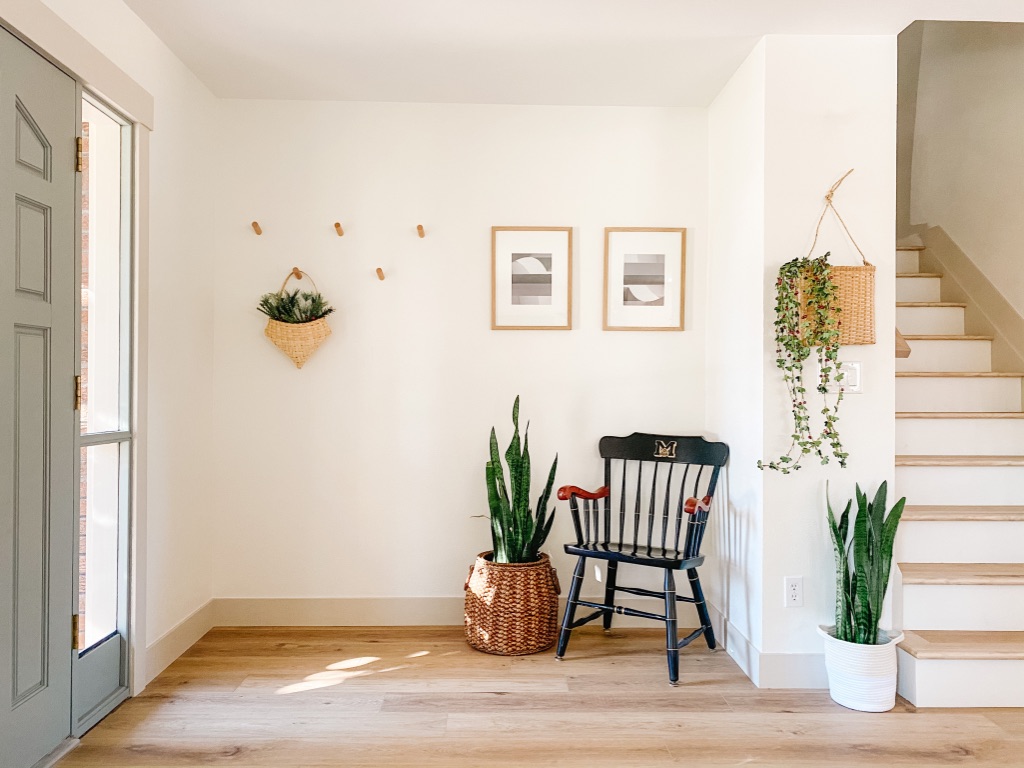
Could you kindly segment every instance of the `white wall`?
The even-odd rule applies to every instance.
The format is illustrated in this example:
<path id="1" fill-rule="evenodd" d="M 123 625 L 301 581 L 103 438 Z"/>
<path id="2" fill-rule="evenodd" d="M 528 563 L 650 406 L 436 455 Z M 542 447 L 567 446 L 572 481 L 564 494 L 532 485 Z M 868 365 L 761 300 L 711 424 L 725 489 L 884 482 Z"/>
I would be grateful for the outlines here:
<path id="1" fill-rule="evenodd" d="M 215 592 L 218 597 L 445 597 L 461 601 L 463 580 L 475 554 L 490 548 L 486 512 L 483 472 L 490 426 L 508 443 L 512 400 L 520 393 L 524 418 L 530 418 L 535 478 L 545 472 L 556 449 L 561 457 L 557 484 L 601 485 L 597 438 L 634 431 L 701 432 L 704 422 L 704 373 L 707 154 L 703 110 L 228 101 L 220 109 L 222 154 L 218 167 L 216 382 L 218 475 Z M 681 226 L 689 228 L 685 331 L 672 333 L 601 331 L 604 226 Z M 490 331 L 490 228 L 493 224 L 574 226 L 574 331 Z M 328 319 L 335 333 L 300 371 L 263 336 L 265 318 L 254 309 L 260 294 L 277 289 L 292 265 L 309 272 L 339 311 Z M 567 579 L 571 565 L 560 550 L 572 527 L 563 502 L 547 549 Z M 257 238 L 248 225 L 255 218 L 265 233 Z M 347 234 L 336 237 L 334 221 L 341 221 Z M 379 265 L 388 277 L 381 283 L 373 272 Z M 416 237 L 415 225 L 424 224 L 426 239 Z"/>
<path id="2" fill-rule="evenodd" d="M 768 472 L 765 477 L 764 653 L 772 654 L 817 654 L 822 644 L 813 629 L 819 623 L 830 624 L 834 599 L 833 556 L 825 522 L 825 480 L 830 480 L 833 503 L 852 497 L 855 481 L 872 492 L 885 479 L 891 487 L 894 475 L 895 416 L 893 339 L 895 310 L 895 204 L 896 38 L 891 36 L 774 36 L 767 38 L 767 61 L 765 201 L 764 325 L 769 331 L 774 318 L 774 279 L 782 263 L 808 252 L 825 191 L 849 168 L 856 169 L 836 194 L 835 203 L 869 260 L 877 266 L 875 301 L 877 344 L 845 347 L 841 359 L 861 361 L 864 394 L 849 395 L 842 404 L 839 427 L 849 457 L 847 470 L 809 463 L 796 475 L 783 476 Z M 765 332 L 765 455 L 775 456 L 788 445 L 791 420 L 784 384 L 774 364 L 774 347 L 770 332 Z M 857 264 L 860 259 L 834 222 L 824 229 L 817 251 L 831 250 L 833 264 Z M 786 575 L 804 575 L 804 608 L 783 607 L 783 580 Z M 762 661 L 763 679 L 772 684 L 772 673 Z M 784 671 L 788 660 L 777 660 Z"/>
<path id="3" fill-rule="evenodd" d="M 721 328 L 709 332 L 708 426 L 733 446 L 728 516 L 717 549 L 733 562 L 725 577 L 726 593 L 719 606 L 730 625 L 730 651 L 760 686 L 821 687 L 825 681 L 817 625 L 831 623 L 834 600 L 833 555 L 825 523 L 825 481 L 829 479 L 834 502 L 852 496 L 855 481 L 872 490 L 894 475 L 894 363 L 891 340 L 894 324 L 895 152 L 895 37 L 768 36 L 711 107 L 711 229 L 709 301 L 720 309 Z M 878 344 L 844 348 L 841 358 L 862 362 L 865 393 L 847 397 L 840 412 L 840 432 L 850 457 L 848 469 L 805 462 L 800 472 L 785 476 L 753 469 L 757 458 L 774 458 L 786 450 L 792 425 L 788 397 L 775 361 L 773 335 L 775 279 L 782 263 L 807 254 L 826 189 L 850 167 L 857 169 L 836 195 L 836 203 L 870 260 L 876 264 L 876 319 Z M 832 250 L 834 264 L 857 264 L 857 256 L 833 221 L 827 222 L 817 251 Z M 804 577 L 804 607 L 783 608 L 784 576 Z"/>
<path id="4" fill-rule="evenodd" d="M 1024 191 L 1024 24 L 925 22 L 923 34 L 914 138 L 910 217 L 913 224 L 941 226 L 1018 312 L 1024 316 L 1024 259 L 1020 245 L 1024 240 L 1024 218 L 1020 214 Z"/>
<path id="5" fill-rule="evenodd" d="M 148 458 L 144 499 L 146 537 L 140 548 L 144 582 L 145 644 L 150 645 L 207 602 L 211 596 L 210 555 L 214 489 L 211 445 L 213 441 L 213 302 L 215 286 L 208 272 L 213 256 L 214 196 L 209 182 L 214 152 L 215 98 L 146 26 L 118 0 L 46 0 L 46 4 L 154 97 L 156 106 L 155 129 L 150 139 L 149 238 L 148 291 L 140 297 L 140 309 L 147 321 L 138 342 L 148 361 L 145 392 L 147 425 L 142 436 Z"/>
<path id="6" fill-rule="evenodd" d="M 705 579 L 708 598 L 728 624 L 723 642 L 751 678 L 757 678 L 757 650 L 762 644 L 763 473 L 755 467 L 762 455 L 764 399 L 763 362 L 763 293 L 762 278 L 765 243 L 765 42 L 760 42 L 712 104 L 709 111 L 709 300 L 714 313 L 707 325 L 707 426 L 709 434 L 729 444 L 731 453 L 714 519 L 707 537 L 708 566 L 715 576 Z"/>

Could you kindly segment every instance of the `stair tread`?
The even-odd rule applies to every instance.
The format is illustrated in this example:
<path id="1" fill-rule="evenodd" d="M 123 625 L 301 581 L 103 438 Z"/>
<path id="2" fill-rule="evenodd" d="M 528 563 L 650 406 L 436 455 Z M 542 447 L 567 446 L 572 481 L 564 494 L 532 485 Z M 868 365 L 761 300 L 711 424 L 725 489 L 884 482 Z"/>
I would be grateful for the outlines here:
<path id="1" fill-rule="evenodd" d="M 1015 411 L 1013 412 L 896 412 L 896 418 L 920 419 L 1024 419 L 1024 413 Z"/>
<path id="2" fill-rule="evenodd" d="M 909 340 L 930 340 L 975 341 L 991 341 L 995 338 L 990 335 L 943 334 L 903 334 L 904 339 Z"/>
<path id="3" fill-rule="evenodd" d="M 1024 563 L 915 563 L 898 563 L 904 585 L 1024 585 Z"/>
<path id="4" fill-rule="evenodd" d="M 1004 506 L 908 505 L 905 508 L 900 522 L 919 521 L 1024 521 L 1024 506 Z"/>
<path id="5" fill-rule="evenodd" d="M 966 308 L 967 304 L 959 302 L 896 302 L 896 308 Z"/>
<path id="6" fill-rule="evenodd" d="M 963 467 L 1024 466 L 1024 456 L 1020 455 L 896 455 L 895 466 L 938 466 Z"/>
<path id="7" fill-rule="evenodd" d="M 1002 371 L 992 372 L 948 372 L 938 371 L 930 372 L 908 371 L 900 371 L 896 373 L 896 377 L 917 378 L 943 377 L 956 378 L 1024 378 L 1024 372 L 1006 372 Z"/>
<path id="8" fill-rule="evenodd" d="M 902 273 L 896 272 L 896 278 L 939 278 L 943 277 L 943 273 L 912 272 Z"/>
<path id="9" fill-rule="evenodd" d="M 922 245 L 897 245 L 896 248 L 897 251 L 922 251 L 926 249 L 926 246 Z"/>
<path id="10" fill-rule="evenodd" d="M 964 659 L 987 660 L 1011 660 L 1024 659 L 1024 632 L 1016 631 L 905 630 L 904 640 L 897 646 L 917 659 L 938 659 L 959 660 Z"/>

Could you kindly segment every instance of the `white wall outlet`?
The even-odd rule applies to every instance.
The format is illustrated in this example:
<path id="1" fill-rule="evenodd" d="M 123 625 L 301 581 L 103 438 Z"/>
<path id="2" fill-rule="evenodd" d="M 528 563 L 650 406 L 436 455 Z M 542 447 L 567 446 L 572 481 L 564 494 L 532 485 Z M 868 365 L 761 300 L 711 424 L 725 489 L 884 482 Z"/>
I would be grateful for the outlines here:
<path id="1" fill-rule="evenodd" d="M 802 607 L 804 603 L 803 592 L 803 576 L 789 576 L 784 579 L 785 598 L 784 603 L 784 607 Z"/>
<path id="2" fill-rule="evenodd" d="M 843 374 L 843 378 L 841 382 L 836 382 L 833 378 L 828 387 L 829 393 L 837 393 L 842 386 L 844 394 L 863 394 L 862 378 L 861 374 L 862 366 L 861 362 L 857 361 L 847 361 L 839 363 L 839 370 Z M 818 373 L 820 379 L 820 366 Z"/>

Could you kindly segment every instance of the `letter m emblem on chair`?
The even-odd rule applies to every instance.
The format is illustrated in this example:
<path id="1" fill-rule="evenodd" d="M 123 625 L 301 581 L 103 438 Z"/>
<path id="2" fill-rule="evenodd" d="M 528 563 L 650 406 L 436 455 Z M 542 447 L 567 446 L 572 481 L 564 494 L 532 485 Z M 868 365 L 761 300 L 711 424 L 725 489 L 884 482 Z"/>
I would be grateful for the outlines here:
<path id="1" fill-rule="evenodd" d="M 676 456 L 677 441 L 669 441 L 655 440 L 656 446 L 654 456 L 656 458 L 667 458 L 674 459 Z"/>

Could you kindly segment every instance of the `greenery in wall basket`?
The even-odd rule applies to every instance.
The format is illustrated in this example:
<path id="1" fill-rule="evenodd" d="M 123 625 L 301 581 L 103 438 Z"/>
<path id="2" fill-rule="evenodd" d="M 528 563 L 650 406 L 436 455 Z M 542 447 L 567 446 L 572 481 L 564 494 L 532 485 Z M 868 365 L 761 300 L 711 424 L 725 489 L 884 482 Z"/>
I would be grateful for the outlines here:
<path id="1" fill-rule="evenodd" d="M 905 497 L 900 498 L 886 516 L 887 483 L 883 481 L 871 503 L 857 485 L 856 490 L 857 513 L 851 527 L 850 515 L 853 501 L 849 501 L 837 522 L 831 504 L 827 501 L 829 526 L 836 560 L 836 609 L 835 638 L 850 643 L 873 645 L 879 644 L 878 627 L 884 598 L 889 580 L 895 535 L 906 501 Z"/>
<path id="2" fill-rule="evenodd" d="M 831 405 L 828 400 L 830 384 L 842 382 L 843 376 L 838 366 L 840 313 L 835 282 L 831 279 L 830 252 L 818 258 L 798 258 L 784 264 L 780 269 L 776 284 L 777 291 L 775 327 L 776 365 L 782 372 L 788 391 L 793 421 L 790 447 L 786 453 L 771 462 L 758 461 L 758 468 L 777 470 L 783 474 L 799 469 L 803 458 L 813 452 L 826 465 L 834 456 L 845 469 L 848 454 L 843 451 L 838 428 L 838 408 L 844 396 L 841 386 Z M 804 362 L 811 357 L 812 349 L 817 349 L 816 357 L 821 372 L 815 389 L 822 397 L 823 426 L 820 432 L 815 434 L 808 405 L 808 394 L 804 379 Z"/>
<path id="3" fill-rule="evenodd" d="M 283 290 L 279 292 L 266 294 L 261 297 L 258 306 L 259 311 L 276 321 L 293 324 L 309 323 L 327 316 L 335 311 L 319 292 L 301 292 L 297 290 L 290 292 Z"/>
<path id="4" fill-rule="evenodd" d="M 493 563 L 532 563 L 540 560 L 540 549 L 550 532 L 555 513 L 553 506 L 548 514 L 547 508 L 555 477 L 558 459 L 556 455 L 549 472 L 545 486 L 537 501 L 536 511 L 530 510 L 531 466 L 528 442 L 528 426 L 521 442 L 518 423 L 520 402 L 518 395 L 515 400 L 512 415 L 514 435 L 505 453 L 505 459 L 508 465 L 510 486 L 506 486 L 504 472 L 495 430 L 493 426 L 490 435 L 490 459 L 486 464 L 486 476 L 493 549 Z"/>

